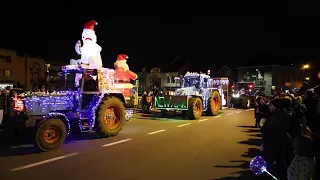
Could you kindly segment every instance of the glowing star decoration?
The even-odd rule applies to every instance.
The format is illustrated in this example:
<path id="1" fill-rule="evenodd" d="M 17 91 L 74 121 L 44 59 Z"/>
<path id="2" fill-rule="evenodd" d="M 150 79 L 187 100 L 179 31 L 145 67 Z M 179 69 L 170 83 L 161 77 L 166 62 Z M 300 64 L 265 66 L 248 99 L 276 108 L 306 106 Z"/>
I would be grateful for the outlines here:
<path id="1" fill-rule="evenodd" d="M 127 63 L 128 56 L 124 54 L 121 54 L 117 56 L 117 60 L 114 64 L 115 68 L 115 88 L 123 93 L 125 100 L 130 100 L 131 92 L 131 88 L 132 90 L 133 86 L 130 82 L 130 80 L 135 80 L 138 78 L 137 74 L 129 70 L 129 67 Z"/>
<path id="2" fill-rule="evenodd" d="M 249 166 L 251 171 L 255 174 L 257 175 L 261 175 L 261 174 L 265 173 L 269 174 L 272 178 L 277 180 L 277 178 L 271 174 L 271 173 L 267 171 L 267 164 L 265 160 L 260 156 L 255 156 L 257 157 L 254 157 L 251 161 Z"/>
<path id="3" fill-rule="evenodd" d="M 71 65 L 85 64 L 92 68 L 98 68 L 96 69 L 102 68 L 102 61 L 100 53 L 102 49 L 97 43 L 97 37 L 94 30 L 94 26 L 97 25 L 97 22 L 92 20 L 92 21 L 87 22 L 84 27 L 82 34 L 82 39 L 83 45 L 82 45 L 80 40 L 76 43 L 75 47 L 75 51 L 80 55 L 81 55 L 81 59 L 75 60 L 77 59 L 71 59 L 70 62 Z"/>

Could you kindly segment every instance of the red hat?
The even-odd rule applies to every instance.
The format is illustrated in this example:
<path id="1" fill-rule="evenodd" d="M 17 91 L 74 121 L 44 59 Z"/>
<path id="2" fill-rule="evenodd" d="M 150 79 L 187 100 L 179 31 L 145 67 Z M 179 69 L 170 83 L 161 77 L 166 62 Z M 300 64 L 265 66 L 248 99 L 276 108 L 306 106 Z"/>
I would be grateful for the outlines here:
<path id="1" fill-rule="evenodd" d="M 98 23 L 96 21 L 92 20 L 88 22 L 87 22 L 84 27 L 84 29 L 89 29 L 94 30 L 94 25 L 97 25 Z"/>
<path id="2" fill-rule="evenodd" d="M 117 61 L 126 60 L 129 58 L 128 56 L 124 54 L 121 54 L 117 56 Z"/>

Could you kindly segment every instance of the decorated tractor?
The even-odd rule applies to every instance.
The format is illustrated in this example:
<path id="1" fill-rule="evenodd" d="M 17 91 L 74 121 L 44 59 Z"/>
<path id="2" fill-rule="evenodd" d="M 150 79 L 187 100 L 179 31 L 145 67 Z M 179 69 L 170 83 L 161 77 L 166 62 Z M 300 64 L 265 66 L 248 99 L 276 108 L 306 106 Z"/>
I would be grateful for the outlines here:
<path id="1" fill-rule="evenodd" d="M 230 103 L 231 107 L 236 108 L 240 108 L 247 109 L 253 107 L 256 99 L 259 96 L 265 96 L 263 92 L 263 87 L 257 86 L 256 86 L 255 82 L 246 82 L 242 81 L 244 82 L 237 82 L 236 85 L 235 89 L 233 90 Z"/>
<path id="2" fill-rule="evenodd" d="M 121 130 L 125 122 L 125 119 L 128 113 L 125 107 L 126 103 L 125 97 L 121 91 L 115 87 L 114 76 L 115 70 L 106 68 L 93 69 L 78 65 L 69 65 L 63 67 L 63 72 L 59 74 L 61 82 L 56 92 L 50 93 L 42 93 L 24 94 L 14 97 L 14 103 L 15 117 L 11 118 L 22 118 L 26 120 L 26 128 L 31 129 L 34 137 L 34 144 L 42 150 L 47 151 L 58 148 L 65 141 L 66 137 L 69 133 L 79 133 L 91 131 L 95 132 L 101 137 L 109 137 L 117 135 Z"/>
<path id="3" fill-rule="evenodd" d="M 208 115 L 216 115 L 220 112 L 221 106 L 221 98 L 218 88 L 213 88 L 215 81 L 209 76 L 204 74 L 194 73 L 189 73 L 188 71 L 182 79 L 181 87 L 175 91 L 173 95 L 166 95 L 156 96 L 154 99 L 154 109 L 158 109 L 166 116 L 168 111 L 182 111 L 183 114 L 187 115 L 189 119 L 199 119 L 204 112 Z"/>

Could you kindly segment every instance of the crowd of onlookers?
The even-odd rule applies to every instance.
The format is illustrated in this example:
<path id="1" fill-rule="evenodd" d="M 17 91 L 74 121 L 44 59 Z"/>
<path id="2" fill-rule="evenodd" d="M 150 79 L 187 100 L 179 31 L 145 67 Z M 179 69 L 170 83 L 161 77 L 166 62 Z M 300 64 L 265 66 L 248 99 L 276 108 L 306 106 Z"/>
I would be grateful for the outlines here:
<path id="1" fill-rule="evenodd" d="M 256 100 L 255 117 L 256 115 L 256 127 L 261 127 L 262 138 L 263 142 L 261 149 L 263 156 L 267 163 L 267 168 L 270 173 L 274 175 L 280 180 L 286 179 L 291 180 L 316 180 L 320 179 L 320 87 L 319 85 L 313 88 L 312 89 L 308 83 L 304 83 L 300 90 L 294 94 L 282 93 L 268 99 L 259 96 Z"/>

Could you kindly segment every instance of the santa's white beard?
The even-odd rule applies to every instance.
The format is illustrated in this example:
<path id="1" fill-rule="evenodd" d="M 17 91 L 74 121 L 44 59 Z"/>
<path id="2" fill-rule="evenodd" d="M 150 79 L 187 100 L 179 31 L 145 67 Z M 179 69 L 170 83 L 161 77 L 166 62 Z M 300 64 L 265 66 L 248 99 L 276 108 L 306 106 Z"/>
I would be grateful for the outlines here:
<path id="1" fill-rule="evenodd" d="M 117 65 L 116 63 L 117 67 L 124 68 L 125 71 L 129 70 L 129 67 L 127 63 L 117 63 Z"/>

